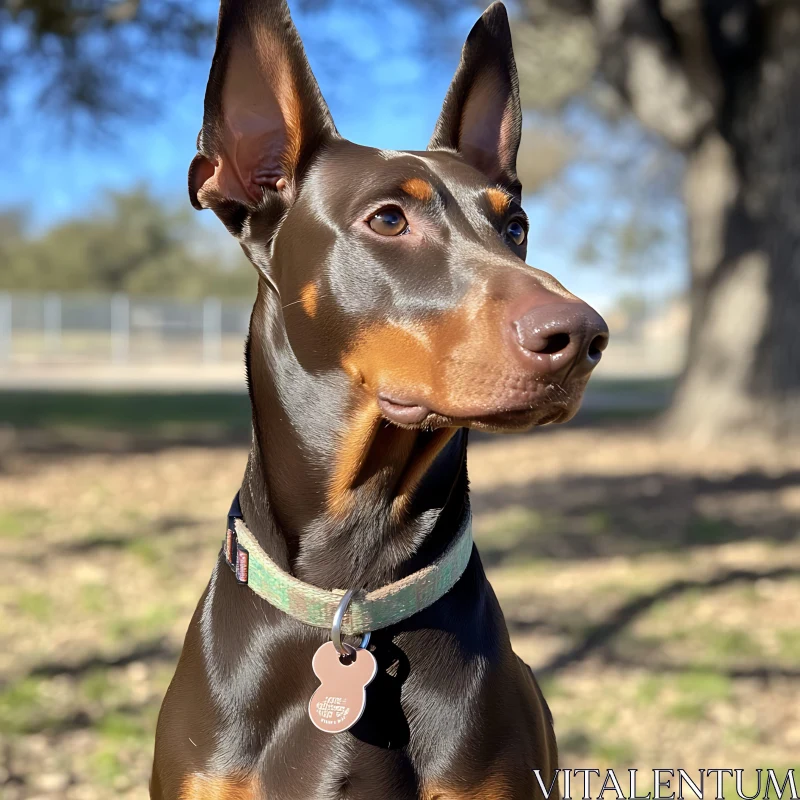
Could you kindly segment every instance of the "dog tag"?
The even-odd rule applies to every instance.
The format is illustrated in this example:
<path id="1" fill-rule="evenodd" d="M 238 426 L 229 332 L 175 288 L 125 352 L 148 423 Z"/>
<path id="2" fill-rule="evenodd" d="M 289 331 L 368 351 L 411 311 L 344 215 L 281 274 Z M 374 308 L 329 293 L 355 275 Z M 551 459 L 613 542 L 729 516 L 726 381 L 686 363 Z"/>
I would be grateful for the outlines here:
<path id="1" fill-rule="evenodd" d="M 310 699 L 308 710 L 311 721 L 319 730 L 329 733 L 337 733 L 345 731 L 352 727 L 362 715 L 366 704 L 366 687 L 375 677 L 377 670 L 377 662 L 372 653 L 365 649 L 356 649 L 349 645 L 344 645 L 351 655 L 343 661 L 333 643 L 329 641 L 321 646 L 313 656 L 312 667 L 321 684 Z"/>

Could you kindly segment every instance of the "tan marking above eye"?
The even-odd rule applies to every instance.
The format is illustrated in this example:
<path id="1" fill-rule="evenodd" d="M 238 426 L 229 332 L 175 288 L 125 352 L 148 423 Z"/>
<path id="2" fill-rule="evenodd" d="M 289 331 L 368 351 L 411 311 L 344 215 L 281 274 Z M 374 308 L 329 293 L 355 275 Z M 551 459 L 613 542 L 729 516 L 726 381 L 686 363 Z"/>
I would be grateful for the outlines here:
<path id="1" fill-rule="evenodd" d="M 400 185 L 401 190 L 410 196 L 424 202 L 429 202 L 434 197 L 434 190 L 432 185 L 427 181 L 423 179 L 415 177 L 407 180 Z"/>
<path id="2" fill-rule="evenodd" d="M 319 294 L 317 286 L 314 282 L 310 282 L 301 288 L 300 297 L 300 302 L 307 316 L 313 319 L 316 315 L 318 306 Z"/>
<path id="3" fill-rule="evenodd" d="M 512 199 L 506 192 L 496 188 L 488 188 L 485 193 L 490 206 L 493 212 L 499 215 L 505 214 L 509 207 Z"/>

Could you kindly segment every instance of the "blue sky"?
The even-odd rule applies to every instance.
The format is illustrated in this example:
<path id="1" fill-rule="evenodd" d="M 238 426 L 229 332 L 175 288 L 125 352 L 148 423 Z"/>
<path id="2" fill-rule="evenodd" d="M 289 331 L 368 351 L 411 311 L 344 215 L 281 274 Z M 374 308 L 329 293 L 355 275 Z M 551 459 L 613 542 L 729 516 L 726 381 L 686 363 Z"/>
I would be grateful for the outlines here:
<path id="1" fill-rule="evenodd" d="M 92 204 L 103 187 L 123 187 L 144 179 L 164 193 L 184 193 L 186 170 L 195 152 L 195 140 L 202 117 L 202 102 L 213 46 L 209 45 L 206 55 L 196 62 L 173 65 L 180 70 L 180 86 L 170 80 L 170 64 L 163 64 L 163 75 L 143 76 L 165 87 L 157 113 L 146 119 L 135 118 L 115 127 L 113 136 L 88 143 L 81 140 L 66 147 L 60 138 L 50 139 L 48 119 L 41 117 L 11 128 L 6 144 L 15 154 L 3 164 L 4 181 L 0 182 L 0 205 L 25 203 L 33 212 L 35 224 L 45 224 Z M 424 63 L 419 51 L 423 35 L 418 14 L 402 3 L 384 4 L 373 12 L 354 14 L 341 10 L 347 3 L 339 2 L 323 13 L 293 15 L 305 43 L 309 59 L 341 133 L 346 137 L 363 144 L 399 149 L 425 148 L 458 58 L 457 50 L 444 54 L 432 64 Z M 450 20 L 449 25 L 465 37 L 476 14 L 472 10 Z M 216 14 L 216 3 L 202 0 L 197 4 L 212 17 Z M 34 88 L 20 86 L 18 96 Z"/>
<path id="2" fill-rule="evenodd" d="M 403 1 L 370 5 L 355 14 L 344 0 L 337 0 L 322 12 L 301 15 L 289 0 L 310 61 L 342 135 L 360 143 L 394 149 L 424 149 L 458 60 L 460 46 L 479 12 L 470 6 L 446 20 L 447 45 L 432 52 L 426 47 L 426 20 Z M 202 101 L 212 46 L 198 62 L 164 60 L 151 75 L 142 76 L 159 99 L 158 110 L 147 119 L 136 118 L 115 127 L 112 135 L 92 141 L 78 140 L 66 145 L 59 136 L 52 136 L 52 122 L 45 117 L 18 116 L 0 134 L 6 155 L 0 190 L 0 206 L 23 205 L 30 210 L 33 224 L 38 228 L 96 205 L 105 187 L 124 188 L 145 180 L 161 193 L 184 203 L 187 166 L 195 152 L 195 139 L 202 115 Z M 583 268 L 574 264 L 571 242 L 553 234 L 555 214 L 548 194 L 525 202 L 532 224 L 528 261 L 553 273 L 573 291 L 606 308 L 614 296 L 634 284 L 616 275 L 612 263 Z M 585 189 L 586 197 L 568 210 L 575 225 L 595 217 L 606 203 L 611 216 L 626 201 L 606 196 L 613 189 L 605 182 L 601 171 L 578 164 L 572 168 L 571 181 Z M 677 240 L 649 279 L 648 293 L 662 294 L 676 291 L 683 279 L 683 244 Z M 26 87 L 18 86 L 11 107 L 24 107 Z M 213 18 L 217 4 L 211 0 L 195 0 Z M 203 214 L 205 223 L 216 224 L 211 214 Z"/>

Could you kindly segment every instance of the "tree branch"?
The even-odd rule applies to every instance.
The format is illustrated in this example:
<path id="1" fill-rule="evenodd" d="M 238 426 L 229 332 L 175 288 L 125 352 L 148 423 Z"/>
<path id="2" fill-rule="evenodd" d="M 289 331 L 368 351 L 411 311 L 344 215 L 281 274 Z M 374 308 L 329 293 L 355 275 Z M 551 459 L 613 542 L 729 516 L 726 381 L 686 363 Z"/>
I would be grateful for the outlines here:
<path id="1" fill-rule="evenodd" d="M 8 100 L 11 86 L 18 82 L 26 88 L 22 94 L 33 100 L 30 104 L 56 112 L 69 125 L 84 114 L 99 120 L 125 116 L 148 105 L 147 75 L 154 62 L 175 53 L 196 56 L 213 38 L 215 20 L 179 0 L 0 0 L 0 51 L 3 57 L 0 69 L 0 100 Z"/>

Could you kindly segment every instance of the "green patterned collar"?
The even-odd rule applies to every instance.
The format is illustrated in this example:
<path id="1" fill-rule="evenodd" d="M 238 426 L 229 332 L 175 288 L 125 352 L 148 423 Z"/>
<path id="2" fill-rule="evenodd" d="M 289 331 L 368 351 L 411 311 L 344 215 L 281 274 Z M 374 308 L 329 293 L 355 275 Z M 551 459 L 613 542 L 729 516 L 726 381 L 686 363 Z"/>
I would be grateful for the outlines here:
<path id="1" fill-rule="evenodd" d="M 368 593 L 357 592 L 344 615 L 342 634 L 354 635 L 386 628 L 412 616 L 431 605 L 447 593 L 462 575 L 470 559 L 473 546 L 471 514 L 466 510 L 459 531 L 443 554 L 430 565 L 400 580 Z M 233 570 L 239 583 L 245 585 L 276 608 L 310 626 L 331 629 L 334 615 L 344 595 L 344 590 L 326 591 L 301 581 L 285 571 L 274 562 L 258 543 L 243 521 L 237 498 L 231 510 L 223 551 L 227 563 Z"/>

